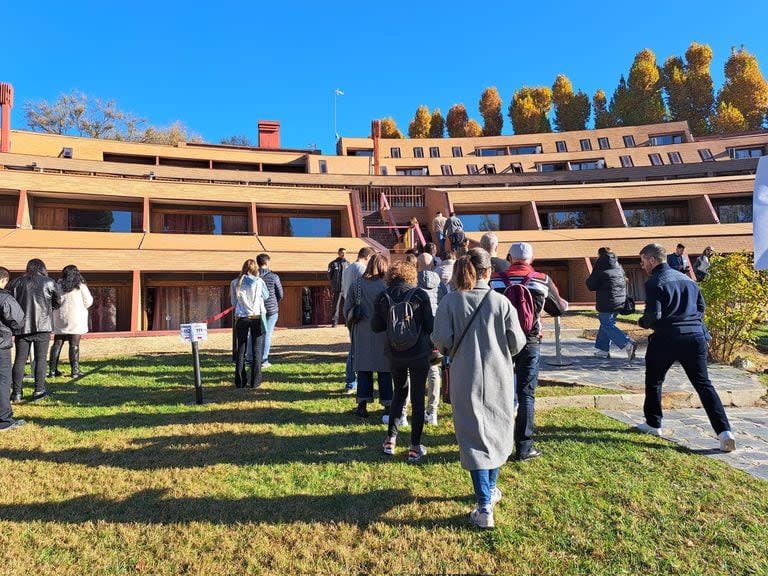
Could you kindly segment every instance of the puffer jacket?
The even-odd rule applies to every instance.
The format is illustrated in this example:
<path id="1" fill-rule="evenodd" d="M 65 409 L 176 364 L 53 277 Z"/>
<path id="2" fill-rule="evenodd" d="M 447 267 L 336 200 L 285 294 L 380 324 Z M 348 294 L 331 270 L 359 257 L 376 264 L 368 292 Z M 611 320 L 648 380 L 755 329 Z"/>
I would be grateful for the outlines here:
<path id="1" fill-rule="evenodd" d="M 441 281 L 440 277 L 435 271 L 424 270 L 418 273 L 418 287 L 424 290 L 429 297 L 433 315 L 436 313 L 438 305 L 443 296 L 447 293 L 447 288 Z"/>
<path id="2" fill-rule="evenodd" d="M 0 349 L 4 350 L 12 347 L 13 343 L 12 335 L 18 331 L 24 324 L 24 312 L 8 290 L 0 289 Z"/>
<path id="3" fill-rule="evenodd" d="M 597 260 L 590 275 L 585 282 L 588 290 L 596 292 L 596 308 L 598 312 L 615 312 L 624 307 L 627 295 L 626 275 L 615 254 L 610 252 L 600 256 Z"/>
<path id="4" fill-rule="evenodd" d="M 14 334 L 22 335 L 46 332 L 54 331 L 53 310 L 59 308 L 61 303 L 60 295 L 54 280 L 41 274 L 30 276 L 26 275 L 14 279 L 9 286 L 9 290 L 25 313 L 25 322 Z"/>

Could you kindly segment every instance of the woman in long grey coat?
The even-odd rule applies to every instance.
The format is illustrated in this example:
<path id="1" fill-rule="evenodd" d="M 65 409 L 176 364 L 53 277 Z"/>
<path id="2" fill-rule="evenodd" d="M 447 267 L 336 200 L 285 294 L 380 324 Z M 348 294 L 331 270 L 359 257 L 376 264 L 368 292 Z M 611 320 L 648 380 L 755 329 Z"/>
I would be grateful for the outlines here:
<path id="1" fill-rule="evenodd" d="M 519 323 L 516 311 L 507 298 L 489 289 L 488 281 L 492 272 L 490 256 L 485 250 L 474 248 L 456 262 L 453 279 L 456 290 L 443 297 L 437 311 L 432 339 L 443 354 L 450 357 L 450 391 L 455 431 L 459 446 L 461 466 L 470 472 L 478 502 L 470 517 L 471 521 L 483 529 L 494 527 L 493 507 L 503 497 L 496 484 L 500 466 L 506 462 L 514 447 L 514 403 L 513 358 L 525 345 L 526 339 Z"/>
<path id="2" fill-rule="evenodd" d="M 367 406 L 374 398 L 373 373 L 377 372 L 379 391 L 379 402 L 387 409 L 392 402 L 393 390 L 389 360 L 385 355 L 387 340 L 386 333 L 374 333 L 371 326 L 375 303 L 386 288 L 384 277 L 388 269 L 388 260 L 384 255 L 374 254 L 369 260 L 363 276 L 350 286 L 348 292 L 345 296 L 344 313 L 346 318 L 354 305 L 359 304 L 362 308 L 362 319 L 352 326 L 351 334 L 353 353 L 353 369 L 357 374 L 357 406 L 354 412 L 359 417 L 368 417 Z"/>

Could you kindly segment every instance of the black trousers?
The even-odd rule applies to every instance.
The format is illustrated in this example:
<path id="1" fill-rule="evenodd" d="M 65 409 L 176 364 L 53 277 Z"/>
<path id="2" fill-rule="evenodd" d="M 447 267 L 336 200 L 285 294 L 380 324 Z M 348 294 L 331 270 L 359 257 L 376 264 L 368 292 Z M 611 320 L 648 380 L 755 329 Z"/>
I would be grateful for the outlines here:
<path id="1" fill-rule="evenodd" d="M 237 344 L 236 351 L 236 362 L 235 385 L 238 389 L 247 386 L 254 388 L 261 384 L 261 355 L 263 335 L 263 326 L 260 318 L 240 318 L 236 319 L 235 332 Z M 246 371 L 246 351 L 249 333 L 251 337 L 251 349 L 252 355 L 250 377 Z"/>
<path id="2" fill-rule="evenodd" d="M 731 428 L 721 401 L 708 376 L 707 361 L 707 344 L 703 334 L 692 334 L 672 335 L 655 333 L 650 336 L 645 360 L 646 364 L 644 413 L 647 424 L 655 428 L 661 428 L 662 418 L 662 385 L 667 372 L 675 361 L 679 361 L 699 397 L 714 430 L 718 434 Z"/>
<path id="3" fill-rule="evenodd" d="M 16 353 L 12 373 L 14 394 L 21 393 L 26 360 L 29 355 L 30 348 L 34 348 L 34 360 L 33 364 L 35 381 L 35 394 L 39 394 L 45 391 L 46 387 L 47 356 L 50 340 L 50 332 L 42 332 L 33 334 L 19 335 L 15 337 L 15 349 Z"/>
<path id="4" fill-rule="evenodd" d="M 50 364 L 52 370 L 57 369 L 59 358 L 64 342 L 69 342 L 69 347 L 68 351 L 70 366 L 71 370 L 74 372 L 76 365 L 79 369 L 79 348 L 81 337 L 79 334 L 56 334 L 54 338 L 53 346 L 51 347 Z"/>
<path id="5" fill-rule="evenodd" d="M 411 435 L 411 445 L 415 446 L 421 444 L 424 422 L 425 398 L 426 382 L 430 366 L 428 356 L 422 360 L 408 363 L 391 362 L 391 372 L 394 390 L 394 395 L 389 411 L 388 436 L 396 437 L 398 432 L 397 421 L 403 410 L 408 394 L 408 376 L 410 375 L 411 398 L 412 408 Z"/>
<path id="6" fill-rule="evenodd" d="M 342 296 L 343 295 L 341 291 L 333 291 L 332 310 L 331 323 L 336 326 L 340 312 L 339 308 L 340 308 Z"/>
<path id="7" fill-rule="evenodd" d="M 12 376 L 11 359 L 11 348 L 0 349 L 0 429 L 9 427 L 13 422 L 13 415 L 10 401 Z"/>

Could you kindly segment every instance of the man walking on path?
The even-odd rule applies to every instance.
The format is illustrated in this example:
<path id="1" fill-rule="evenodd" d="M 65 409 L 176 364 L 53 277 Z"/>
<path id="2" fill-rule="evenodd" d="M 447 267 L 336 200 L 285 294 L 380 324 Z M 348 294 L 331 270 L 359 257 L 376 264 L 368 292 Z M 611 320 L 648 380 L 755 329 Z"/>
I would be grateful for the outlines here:
<path id="1" fill-rule="evenodd" d="M 349 264 L 345 257 L 346 253 L 345 248 L 339 248 L 337 258 L 329 263 L 327 273 L 332 291 L 332 315 L 331 319 L 332 327 L 336 328 L 341 300 L 343 295 L 342 288 L 342 274 Z"/>
<path id="2" fill-rule="evenodd" d="M 440 255 L 444 254 L 445 250 L 445 237 L 444 230 L 447 219 L 443 216 L 441 211 L 437 211 L 436 215 L 432 222 L 432 234 L 433 240 L 437 245 L 439 247 Z"/>
<path id="3" fill-rule="evenodd" d="M 626 352 L 629 362 L 635 358 L 637 343 L 630 339 L 628 335 L 616 327 L 617 312 L 624 307 L 627 297 L 627 289 L 626 276 L 624 270 L 617 260 L 616 255 L 607 248 L 600 248 L 598 252 L 599 256 L 590 275 L 586 280 L 586 286 L 591 291 L 596 292 L 596 307 L 600 324 L 599 330 L 596 338 L 594 355 L 600 358 L 610 358 L 610 346 L 611 342 Z"/>
<path id="4" fill-rule="evenodd" d="M 568 303 L 560 297 L 557 287 L 548 275 L 538 272 L 532 267 L 533 249 L 529 243 L 520 242 L 510 245 L 508 257 L 510 265 L 506 272 L 499 274 L 494 273 L 491 277 L 491 288 L 503 293 L 509 285 L 523 284 L 532 297 L 535 316 L 532 327 L 526 335 L 526 345 L 514 359 L 518 409 L 515 425 L 514 437 L 516 452 L 516 459 L 522 461 L 540 456 L 541 452 L 533 447 L 535 390 L 538 380 L 542 331 L 540 315 L 543 310 L 553 316 L 561 316 L 568 308 Z"/>
<path id="5" fill-rule="evenodd" d="M 368 247 L 364 247 L 359 250 L 356 261 L 352 263 L 346 268 L 342 274 L 342 294 L 347 302 L 353 297 L 350 290 L 363 275 L 371 257 L 375 253 L 373 249 Z M 353 351 L 354 347 L 350 343 L 350 349 L 347 356 L 345 372 L 345 392 L 348 394 L 354 394 L 357 388 L 357 382 L 356 375 L 353 369 Z M 350 328 L 349 333 L 351 342 L 353 332 Z"/>
<path id="6" fill-rule="evenodd" d="M 259 267 L 259 274 L 266 286 L 269 292 L 269 298 L 265 300 L 265 305 L 267 317 L 266 328 L 266 333 L 263 341 L 262 364 L 262 368 L 269 368 L 271 364 L 268 359 L 271 345 L 271 337 L 275 326 L 278 320 L 279 307 L 279 303 L 282 299 L 284 294 L 280 279 L 278 275 L 269 269 L 270 257 L 267 253 L 262 253 L 257 256 L 257 263 Z"/>
<path id="7" fill-rule="evenodd" d="M 679 361 L 700 399 L 720 443 L 720 451 L 729 452 L 735 450 L 735 440 L 722 403 L 708 376 L 707 362 L 708 334 L 703 323 L 705 303 L 696 283 L 686 275 L 671 268 L 668 264 L 664 247 L 658 244 L 648 244 L 640 252 L 642 268 L 651 276 L 645 283 L 646 305 L 644 313 L 638 322 L 640 326 L 654 331 L 650 337 L 646 357 L 645 395 L 644 409 L 645 421 L 636 427 L 639 431 L 658 436 L 662 436 L 662 385 L 667 372 L 675 361 Z"/>
<path id="8" fill-rule="evenodd" d="M 459 248 L 464 238 L 464 230 L 462 221 L 457 217 L 455 212 L 451 212 L 444 226 L 444 236 L 450 240 L 451 248 L 455 250 L 455 249 Z"/>

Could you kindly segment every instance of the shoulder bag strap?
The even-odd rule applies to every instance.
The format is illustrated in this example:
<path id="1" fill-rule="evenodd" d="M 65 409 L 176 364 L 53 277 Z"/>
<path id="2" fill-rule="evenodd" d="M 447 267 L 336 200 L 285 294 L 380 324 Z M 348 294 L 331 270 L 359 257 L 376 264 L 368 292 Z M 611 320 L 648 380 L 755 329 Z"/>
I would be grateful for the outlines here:
<path id="1" fill-rule="evenodd" d="M 454 357 L 468 330 L 470 326 L 471 326 L 479 311 L 493 290 L 489 289 L 483 298 L 480 303 L 474 311 L 467 324 L 459 337 L 450 354 L 451 359 Z"/>

